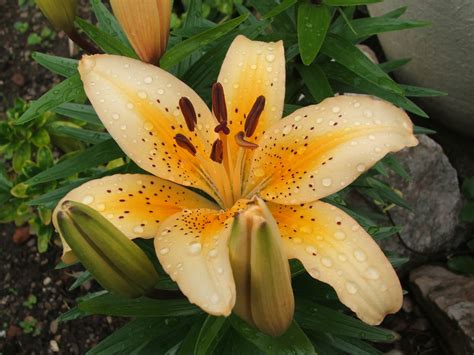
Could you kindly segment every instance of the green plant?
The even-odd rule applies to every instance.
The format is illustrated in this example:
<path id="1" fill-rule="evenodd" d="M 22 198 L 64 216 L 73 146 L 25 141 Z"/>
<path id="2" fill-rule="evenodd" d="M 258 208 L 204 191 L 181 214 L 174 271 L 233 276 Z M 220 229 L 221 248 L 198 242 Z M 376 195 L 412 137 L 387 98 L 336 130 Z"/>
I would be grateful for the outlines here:
<path id="1" fill-rule="evenodd" d="M 378 33 L 425 26 L 425 22 L 400 19 L 405 9 L 399 9 L 378 18 L 355 18 L 356 6 L 374 2 L 369 0 L 325 0 L 316 4 L 305 1 L 283 0 L 247 1 L 230 8 L 228 2 L 220 2 L 217 10 L 204 19 L 202 1 L 189 1 L 185 16 L 176 16 L 182 21 L 171 34 L 168 50 L 160 60 L 160 66 L 186 82 L 210 105 L 211 99 L 209 87 L 216 81 L 220 66 L 231 42 L 239 33 L 261 42 L 284 40 L 287 74 L 292 80 L 287 80 L 285 115 L 299 108 L 319 102 L 339 92 L 365 93 L 378 96 L 419 116 L 427 116 L 409 97 L 443 95 L 439 91 L 397 84 L 387 73 L 407 63 L 401 60 L 376 64 L 369 60 L 355 45 Z M 376 349 L 364 341 L 380 342 L 393 341 L 398 336 L 390 331 L 369 326 L 343 312 L 347 310 L 338 300 L 334 291 L 326 284 L 312 280 L 299 262 L 291 261 L 292 284 L 296 300 L 295 320 L 284 335 L 275 339 L 249 326 L 236 316 L 225 318 L 205 315 L 200 309 L 183 298 L 162 299 L 175 294 L 178 288 L 159 263 L 151 240 L 137 239 L 135 241 L 149 257 L 160 275 L 155 296 L 127 299 L 102 291 L 78 299 L 78 305 L 60 317 L 63 322 L 94 314 L 122 316 L 134 318 L 131 322 L 101 342 L 90 354 L 119 351 L 141 353 L 178 350 L 182 353 L 231 352 L 289 352 L 310 353 L 316 350 L 325 353 L 379 353 Z M 99 139 L 87 132 L 69 129 L 62 132 L 72 138 L 87 137 L 91 146 L 75 155 L 63 158 L 61 162 L 25 181 L 31 187 L 70 178 L 68 182 L 34 200 L 36 206 L 53 206 L 68 192 L 88 180 L 76 176 L 89 170 L 92 179 L 120 172 L 144 172 L 126 157 L 123 151 L 102 131 Z M 409 208 L 402 196 L 382 180 L 391 170 L 407 179 L 407 174 L 392 155 L 388 155 L 379 163 L 358 178 L 352 185 L 324 199 L 351 215 L 376 239 L 386 238 L 397 233 L 401 227 L 383 223 L 386 210 L 394 205 Z M 33 56 L 40 64 L 66 79 L 41 97 L 16 121 L 17 125 L 35 122 L 37 116 L 52 110 L 101 129 L 101 123 L 92 106 L 83 103 L 84 93 L 75 60 L 37 53 Z M 136 58 L 116 20 L 99 0 L 92 0 L 92 8 L 99 22 L 98 27 L 83 20 L 76 20 L 76 26 L 106 53 Z M 353 189 L 375 202 L 379 213 L 368 214 L 349 204 L 347 196 Z M 96 167 L 122 159 L 117 166 L 109 170 Z M 91 277 L 87 271 L 72 285 L 76 287 Z M 394 257 L 390 259 L 395 266 L 403 261 Z M 418 127 L 415 132 L 425 132 Z"/>
<path id="2" fill-rule="evenodd" d="M 20 326 L 25 334 L 31 334 L 34 336 L 38 336 L 41 332 L 41 328 L 37 319 L 31 316 L 27 316 L 24 320 L 19 323 Z"/>
<path id="3" fill-rule="evenodd" d="M 77 133 L 85 133 L 91 135 L 92 131 L 82 128 L 81 125 L 87 127 L 79 121 L 80 125 L 74 123 L 74 119 L 64 119 L 52 112 L 44 112 L 32 122 L 24 126 L 15 126 L 15 121 L 28 109 L 29 105 L 18 98 L 11 108 L 7 110 L 5 119 L 0 120 L 0 203 L 4 206 L 0 211 L 0 223 L 14 222 L 18 227 L 28 223 L 30 227 L 30 233 L 38 236 L 38 250 L 42 252 L 46 251 L 54 230 L 51 224 L 51 216 L 53 205 L 42 204 L 41 206 L 36 206 L 34 200 L 49 191 L 53 191 L 62 185 L 78 177 L 69 175 L 66 179 L 30 186 L 27 181 L 38 174 L 51 168 L 55 163 L 65 158 L 58 155 L 66 153 L 65 157 L 74 155 L 86 148 L 87 139 L 82 137 L 72 138 L 62 132 L 72 130 Z M 97 131 L 97 139 L 101 138 L 101 133 Z M 82 175 L 87 177 L 87 171 Z"/>
<path id="4" fill-rule="evenodd" d="M 29 309 L 32 309 L 37 303 L 37 298 L 34 294 L 30 294 L 27 298 L 23 303 L 23 305 Z"/>

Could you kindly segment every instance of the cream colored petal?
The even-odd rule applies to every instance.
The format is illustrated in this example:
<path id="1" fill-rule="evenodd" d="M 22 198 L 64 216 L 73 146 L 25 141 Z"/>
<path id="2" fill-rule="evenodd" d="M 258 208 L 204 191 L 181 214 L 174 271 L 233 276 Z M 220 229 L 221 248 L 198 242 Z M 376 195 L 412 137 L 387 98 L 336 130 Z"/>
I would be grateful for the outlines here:
<path id="1" fill-rule="evenodd" d="M 287 204 L 296 204 L 315 201 L 340 190 L 348 185 L 388 153 L 397 151 L 405 147 L 415 146 L 418 142 L 413 133 L 412 123 L 404 111 L 387 102 L 370 96 L 360 95 L 343 95 L 324 100 L 319 104 L 300 109 L 269 128 L 259 142 L 259 146 L 253 156 L 246 193 L 258 193 L 266 200 Z"/>
<path id="2" fill-rule="evenodd" d="M 250 140 L 254 141 L 258 139 L 264 130 L 282 118 L 285 90 L 285 62 L 283 42 L 262 42 L 250 40 L 239 34 L 231 44 L 221 68 L 218 80 L 223 86 L 227 105 L 229 125 L 232 135 L 243 130 L 246 116 L 250 111 L 257 98 L 262 94 L 265 98 L 265 108 L 260 117 L 257 129 Z"/>
<path id="3" fill-rule="evenodd" d="M 199 188 L 215 197 L 209 176 L 218 174 L 214 170 L 222 167 L 208 159 L 212 145 L 217 136 L 214 132 L 215 121 L 206 105 L 191 88 L 160 68 L 128 58 L 110 55 L 84 56 L 78 65 L 87 95 L 104 125 L 126 154 L 142 168 L 159 177 L 184 185 Z M 188 98 L 193 105 L 196 113 L 197 123 L 193 133 L 189 130 L 179 106 L 179 100 L 184 97 Z M 190 141 L 197 151 L 195 157 L 186 149 L 177 146 L 175 138 L 179 133 Z"/>
<path id="4" fill-rule="evenodd" d="M 335 290 L 341 302 L 355 312 L 360 319 L 369 324 L 378 325 L 387 314 L 397 312 L 401 307 L 403 296 L 399 280 L 392 266 L 373 239 L 349 216 L 338 208 L 323 202 L 319 201 L 299 206 L 292 206 L 273 204 L 268 204 L 278 223 L 283 239 L 288 258 L 295 258 L 300 260 L 311 276 L 332 286 Z"/>
<path id="5" fill-rule="evenodd" d="M 53 224 L 57 227 L 56 215 L 62 203 L 67 200 L 83 203 L 95 209 L 111 222 L 130 239 L 139 238 L 152 238 L 156 235 L 159 225 L 168 217 L 186 208 L 216 208 L 216 206 L 208 200 L 188 189 L 165 180 L 153 176 L 140 174 L 118 174 L 87 182 L 68 193 L 59 203 L 53 214 Z M 67 243 L 63 240 L 63 259 L 67 264 L 72 262 L 76 259 Z"/>
<path id="6" fill-rule="evenodd" d="M 170 217 L 162 223 L 155 239 L 155 247 L 157 256 L 164 269 L 178 285 L 180 289 L 192 303 L 197 305 L 209 314 L 218 316 L 222 315 L 228 316 L 234 307 L 236 291 L 229 256 L 228 241 L 232 224 L 234 211 L 219 211 L 207 209 L 196 209 L 192 210 L 185 210 Z"/>

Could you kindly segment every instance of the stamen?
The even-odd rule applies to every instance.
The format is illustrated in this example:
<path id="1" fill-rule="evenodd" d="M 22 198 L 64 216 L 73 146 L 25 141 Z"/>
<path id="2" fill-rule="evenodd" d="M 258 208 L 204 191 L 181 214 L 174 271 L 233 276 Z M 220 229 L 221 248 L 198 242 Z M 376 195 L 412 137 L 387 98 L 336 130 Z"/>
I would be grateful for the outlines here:
<path id="1" fill-rule="evenodd" d="M 218 82 L 212 85 L 212 109 L 215 116 L 219 123 L 227 122 L 227 112 L 224 91 L 222 85 Z"/>
<path id="2" fill-rule="evenodd" d="M 230 131 L 229 127 L 228 127 L 226 122 L 222 122 L 224 123 L 220 123 L 215 127 L 214 131 L 217 133 L 223 132 L 226 136 L 227 135 L 231 132 Z"/>
<path id="3" fill-rule="evenodd" d="M 258 123 L 260 116 L 264 109 L 265 105 L 265 97 L 262 95 L 257 98 L 250 111 L 246 119 L 244 127 L 246 137 L 251 137 L 254 133 L 258 124 Z"/>
<path id="4" fill-rule="evenodd" d="M 197 118 L 195 110 L 193 105 L 191 101 L 186 97 L 181 97 L 179 101 L 179 105 L 187 126 L 190 131 L 193 132 L 196 124 L 197 122 Z"/>
<path id="5" fill-rule="evenodd" d="M 194 156 L 195 154 L 196 156 L 196 149 L 192 143 L 191 143 L 187 137 L 182 134 L 177 134 L 174 138 L 178 146 L 186 150 Z"/>
<path id="6" fill-rule="evenodd" d="M 220 139 L 216 139 L 213 144 L 212 147 L 210 158 L 214 161 L 218 163 L 222 163 L 223 159 L 223 143 Z"/>
<path id="7" fill-rule="evenodd" d="M 240 131 L 235 136 L 235 140 L 237 144 L 238 145 L 243 148 L 251 149 L 255 149 L 258 148 L 258 145 L 249 141 L 245 140 L 244 132 Z"/>

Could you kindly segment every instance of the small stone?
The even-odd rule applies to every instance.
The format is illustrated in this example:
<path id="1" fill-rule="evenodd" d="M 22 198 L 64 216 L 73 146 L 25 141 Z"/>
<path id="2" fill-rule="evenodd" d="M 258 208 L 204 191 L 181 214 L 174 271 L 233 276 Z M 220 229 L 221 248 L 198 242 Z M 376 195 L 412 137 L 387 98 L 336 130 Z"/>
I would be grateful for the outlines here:
<path id="1" fill-rule="evenodd" d="M 43 281 L 43 285 L 46 286 L 50 284 L 52 280 L 51 279 L 50 277 L 46 277 Z"/>
<path id="2" fill-rule="evenodd" d="M 6 336 L 7 339 L 12 339 L 21 335 L 22 334 L 22 330 L 18 326 L 11 324 L 13 325 L 10 325 L 7 331 Z"/>
<path id="3" fill-rule="evenodd" d="M 56 340 L 51 340 L 50 343 L 50 347 L 51 351 L 55 352 L 56 353 L 60 351 L 58 343 L 57 344 Z"/>
<path id="4" fill-rule="evenodd" d="M 25 82 L 25 77 L 20 73 L 14 73 L 11 78 L 11 81 L 16 85 L 21 87 L 24 86 Z"/>
<path id="5" fill-rule="evenodd" d="M 29 227 L 30 226 L 24 226 L 26 227 L 21 227 L 16 229 L 12 238 L 14 243 L 18 245 L 25 243 L 30 238 Z"/>
<path id="6" fill-rule="evenodd" d="M 58 322 L 57 320 L 53 320 L 50 324 L 50 328 L 49 326 L 50 331 L 52 334 L 56 334 L 56 333 L 58 329 Z"/>

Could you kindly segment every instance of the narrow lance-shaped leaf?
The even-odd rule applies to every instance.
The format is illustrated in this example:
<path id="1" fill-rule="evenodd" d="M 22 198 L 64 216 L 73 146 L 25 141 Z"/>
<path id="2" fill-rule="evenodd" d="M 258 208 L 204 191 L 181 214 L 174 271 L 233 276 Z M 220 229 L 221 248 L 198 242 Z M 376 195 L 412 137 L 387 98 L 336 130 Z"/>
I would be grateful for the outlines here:
<path id="1" fill-rule="evenodd" d="M 363 5 L 381 2 L 384 0 L 323 0 L 323 3 L 327 5 L 336 6 L 348 6 Z"/>
<path id="2" fill-rule="evenodd" d="M 316 103 L 318 103 L 325 99 L 325 98 L 334 96 L 334 93 L 328 80 L 324 72 L 318 64 L 314 63 L 310 66 L 298 65 L 297 69 Z"/>
<path id="3" fill-rule="evenodd" d="M 80 153 L 69 159 L 62 161 L 51 168 L 41 173 L 26 181 L 27 184 L 32 185 L 55 180 L 70 176 L 76 173 L 81 172 L 87 169 L 92 168 L 123 156 L 124 154 L 117 144 L 112 140 L 108 140 L 98 144 Z"/>
<path id="4" fill-rule="evenodd" d="M 78 74 L 74 74 L 74 75 L 55 86 L 37 100 L 33 102 L 26 112 L 14 123 L 17 125 L 24 124 L 34 119 L 43 113 L 49 111 L 62 104 L 71 101 L 84 94 L 82 82 Z"/>
<path id="5" fill-rule="evenodd" d="M 74 59 L 66 58 L 42 53 L 38 52 L 34 52 L 31 57 L 38 63 L 44 67 L 52 72 L 67 78 L 77 73 L 77 69 L 78 61 Z"/>
<path id="6" fill-rule="evenodd" d="M 107 133 L 103 132 L 99 132 L 71 126 L 64 124 L 60 120 L 52 123 L 49 127 L 51 133 L 57 136 L 71 138 L 79 140 L 88 143 L 97 144 L 105 141 L 111 139 L 111 136 Z"/>
<path id="7" fill-rule="evenodd" d="M 325 39 L 331 18 L 331 13 L 328 7 L 324 5 L 317 5 L 309 3 L 302 3 L 298 8 L 297 28 L 298 36 L 298 41 L 301 58 L 304 64 L 307 65 L 311 64 L 316 57 Z"/>
<path id="8" fill-rule="evenodd" d="M 94 108 L 90 105 L 86 105 L 74 103 L 65 103 L 53 109 L 55 113 L 79 120 L 98 126 L 104 126 L 100 120 L 95 112 Z"/>
<path id="9" fill-rule="evenodd" d="M 125 56 L 137 59 L 138 58 L 134 51 L 117 38 L 116 38 L 104 31 L 84 20 L 80 18 L 76 18 L 76 23 L 86 34 L 93 42 L 107 53 Z"/>
<path id="10" fill-rule="evenodd" d="M 193 354 L 200 355 L 211 354 L 218 343 L 221 337 L 223 336 L 229 325 L 228 318 L 224 317 L 220 317 L 208 316 L 203 325 L 196 340 Z"/>
<path id="11" fill-rule="evenodd" d="M 170 49 L 166 51 L 160 61 L 160 66 L 165 69 L 168 69 L 175 65 L 199 48 L 200 48 L 216 40 L 229 32 L 247 19 L 248 15 L 241 15 L 241 16 L 226 22 L 212 29 L 203 32 L 184 41 L 179 43 Z"/>
<path id="12" fill-rule="evenodd" d="M 127 44 L 131 51 L 132 50 L 127 38 L 124 33 L 121 27 L 116 19 L 102 2 L 101 0 L 91 0 L 92 9 L 94 13 L 97 18 L 99 24 L 99 28 L 114 37 L 119 39 L 123 43 Z"/>
<path id="13" fill-rule="evenodd" d="M 347 40 L 339 36 L 332 34 L 328 34 L 324 43 L 321 49 L 322 52 L 336 61 L 357 75 L 381 88 L 397 94 L 403 94 L 403 90 L 381 69 L 362 53 L 360 50 Z"/>
<path id="14" fill-rule="evenodd" d="M 265 14 L 262 18 L 264 20 L 274 17 L 285 11 L 292 6 L 297 3 L 297 0 L 283 0 L 280 4 L 276 6 L 271 10 Z"/>

